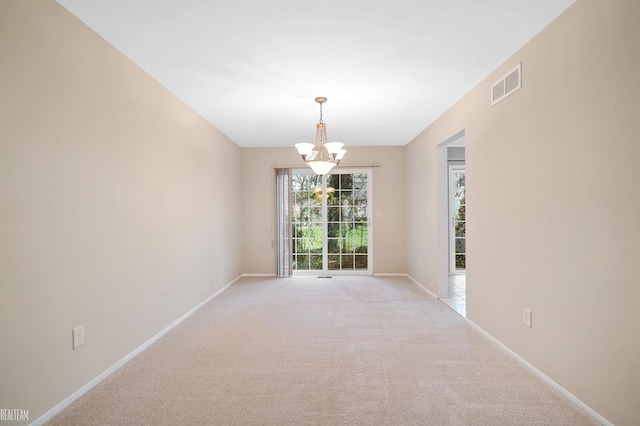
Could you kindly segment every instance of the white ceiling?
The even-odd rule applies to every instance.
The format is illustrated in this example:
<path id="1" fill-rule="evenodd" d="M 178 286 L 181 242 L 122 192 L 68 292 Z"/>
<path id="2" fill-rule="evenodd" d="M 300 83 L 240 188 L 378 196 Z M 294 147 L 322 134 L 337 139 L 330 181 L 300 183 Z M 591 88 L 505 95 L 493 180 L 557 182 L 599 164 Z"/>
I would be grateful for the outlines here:
<path id="1" fill-rule="evenodd" d="M 242 147 L 291 146 L 299 142 L 313 142 L 319 111 L 314 97 L 328 97 L 323 113 L 330 140 L 342 141 L 348 146 L 405 145 L 575 1 L 571 0 L 328 0 L 313 3 L 302 0 L 57 0 L 66 8 Z"/>

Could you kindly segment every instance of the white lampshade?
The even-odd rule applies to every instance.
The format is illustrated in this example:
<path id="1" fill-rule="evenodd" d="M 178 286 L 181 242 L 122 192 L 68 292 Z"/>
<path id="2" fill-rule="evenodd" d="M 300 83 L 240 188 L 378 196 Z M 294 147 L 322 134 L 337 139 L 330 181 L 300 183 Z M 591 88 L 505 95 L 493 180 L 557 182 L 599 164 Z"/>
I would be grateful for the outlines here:
<path id="1" fill-rule="evenodd" d="M 323 144 L 326 147 L 328 152 L 332 154 L 336 154 L 343 148 L 344 144 L 345 143 L 337 142 L 327 142 Z"/>
<path id="2" fill-rule="evenodd" d="M 308 161 L 307 164 L 316 174 L 320 175 L 324 175 L 328 173 L 332 169 L 337 165 L 334 161 Z"/>
<path id="3" fill-rule="evenodd" d="M 295 145 L 295 146 L 299 153 L 303 158 L 304 159 L 310 155 L 313 150 L 314 146 L 313 144 L 309 143 L 299 143 Z"/>

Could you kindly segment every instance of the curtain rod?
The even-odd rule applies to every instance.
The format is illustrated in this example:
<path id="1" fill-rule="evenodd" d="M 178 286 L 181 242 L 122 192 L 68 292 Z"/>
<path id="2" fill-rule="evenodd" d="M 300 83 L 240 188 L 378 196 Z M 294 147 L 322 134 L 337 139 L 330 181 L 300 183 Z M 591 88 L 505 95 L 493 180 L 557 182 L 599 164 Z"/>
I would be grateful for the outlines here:
<path id="1" fill-rule="evenodd" d="M 343 169 L 354 168 L 375 168 L 383 166 L 380 164 L 371 164 L 369 165 L 341 165 L 333 167 L 336 169 L 345 168 Z M 288 168 L 295 169 L 300 169 L 308 167 L 309 166 L 303 165 L 288 166 L 286 165 L 275 165 L 271 167 L 274 169 Z"/>

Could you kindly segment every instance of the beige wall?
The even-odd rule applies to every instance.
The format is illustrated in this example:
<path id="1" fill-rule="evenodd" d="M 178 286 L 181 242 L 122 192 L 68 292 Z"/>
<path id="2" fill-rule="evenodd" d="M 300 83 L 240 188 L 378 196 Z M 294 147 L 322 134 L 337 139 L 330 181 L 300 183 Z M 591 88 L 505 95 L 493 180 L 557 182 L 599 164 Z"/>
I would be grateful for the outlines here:
<path id="1" fill-rule="evenodd" d="M 357 165 L 380 165 L 372 169 L 373 193 L 372 200 L 373 242 L 373 273 L 406 273 L 406 250 L 405 201 L 404 147 L 346 147 L 348 151 L 341 165 L 345 167 Z M 274 192 L 275 182 L 273 166 L 293 166 L 306 167 L 293 146 L 289 148 L 243 148 L 244 202 L 244 217 L 243 272 L 249 274 L 275 274 L 274 224 Z"/>
<path id="2" fill-rule="evenodd" d="M 437 292 L 437 145 L 462 129 L 466 131 L 468 248 L 467 307 L 468 317 L 611 422 L 621 426 L 640 423 L 640 352 L 638 334 L 640 289 L 634 268 L 638 259 L 640 231 L 640 203 L 638 169 L 640 158 L 637 123 L 640 112 L 640 48 L 640 4 L 635 0 L 578 0 L 569 10 L 537 36 L 418 137 L 407 147 L 408 195 L 420 191 L 425 197 L 408 197 L 409 272 L 432 290 Z M 522 60 L 523 88 L 492 108 L 489 102 L 490 85 Z M 524 306 L 533 310 L 533 329 L 522 326 L 521 313 Z"/>
<path id="3" fill-rule="evenodd" d="M 241 273 L 241 153 L 238 147 L 52 0 L 0 1 L 0 343 L 0 408 L 28 408 L 31 419 L 36 419 Z M 71 350 L 71 329 L 84 323 L 87 343 L 77 350 Z"/>

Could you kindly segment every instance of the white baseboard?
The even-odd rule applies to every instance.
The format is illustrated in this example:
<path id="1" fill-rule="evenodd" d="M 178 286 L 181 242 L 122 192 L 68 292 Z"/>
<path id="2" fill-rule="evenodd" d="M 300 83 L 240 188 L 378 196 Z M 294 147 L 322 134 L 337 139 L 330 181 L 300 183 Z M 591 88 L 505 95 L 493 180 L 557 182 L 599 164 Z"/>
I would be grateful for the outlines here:
<path id="1" fill-rule="evenodd" d="M 438 296 L 422 284 L 412 277 L 412 276 L 408 274 L 404 274 L 404 276 L 408 277 L 409 279 L 419 286 L 424 290 L 432 297 L 437 300 L 440 300 Z"/>
<path id="2" fill-rule="evenodd" d="M 274 273 L 262 273 L 250 274 L 246 274 L 242 273 L 240 277 L 274 277 L 277 275 Z"/>
<path id="3" fill-rule="evenodd" d="M 606 419 L 564 388 L 543 373 L 527 361 L 479 326 L 470 320 L 466 319 L 467 323 L 482 334 L 513 358 L 519 362 L 543 380 L 561 393 L 593 418 L 604 426 L 613 426 L 613 424 Z"/>
<path id="4" fill-rule="evenodd" d="M 197 311 L 214 298 L 220 294 L 239 279 L 243 276 L 240 275 L 208 297 L 203 301 L 181 316 L 140 346 L 135 349 L 95 378 L 86 384 L 34 421 L 31 425 L 38 426 L 42 425 L 59 413 L 77 399 L 94 387 L 147 348 Z"/>

